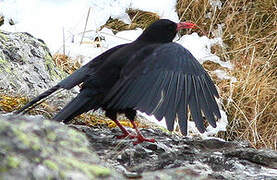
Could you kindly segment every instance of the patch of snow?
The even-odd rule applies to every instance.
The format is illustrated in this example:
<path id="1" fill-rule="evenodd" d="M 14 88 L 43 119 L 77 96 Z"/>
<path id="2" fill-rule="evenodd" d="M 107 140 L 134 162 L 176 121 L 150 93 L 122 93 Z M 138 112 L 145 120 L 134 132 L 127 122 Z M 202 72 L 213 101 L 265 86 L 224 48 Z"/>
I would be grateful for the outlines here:
<path id="1" fill-rule="evenodd" d="M 179 22 L 179 19 L 176 10 L 176 6 L 177 0 L 159 0 L 157 4 L 157 1 L 141 0 L 133 0 L 130 7 L 133 9 L 137 9 L 145 11 L 153 12 L 158 14 L 161 19 L 165 18 L 168 19 L 169 19 L 175 22 Z"/>
<path id="2" fill-rule="evenodd" d="M 215 9 L 217 8 L 220 9 L 222 8 L 222 2 L 219 0 L 209 0 L 210 5 Z"/>
<path id="3" fill-rule="evenodd" d="M 223 29 L 225 26 L 225 24 L 223 23 L 219 24 L 217 24 L 217 29 L 214 29 L 212 32 L 213 36 L 217 38 L 222 38 L 223 34 Z"/>
<path id="4" fill-rule="evenodd" d="M 208 60 L 219 64 L 223 67 L 225 67 L 231 69 L 232 69 L 232 65 L 229 61 L 227 62 L 221 61 L 219 57 L 214 54 L 211 53 L 211 47 L 215 45 L 218 45 L 223 46 L 223 43 L 221 38 L 219 38 L 209 39 L 209 38 L 205 36 L 201 36 L 201 38 L 197 33 L 193 33 L 190 35 L 185 35 L 180 38 L 177 42 L 189 50 L 193 55 L 201 64 Z"/>
<path id="5" fill-rule="evenodd" d="M 175 11 L 176 0 L 160 0 L 159 3 L 143 0 L 144 1 L 126 0 L 77 0 L 68 1 L 64 0 L 60 1 L 48 0 L 5 0 L 0 2 L 0 14 L 5 16 L 5 25 L 1 26 L 1 29 L 8 31 L 15 32 L 21 31 L 28 32 L 38 38 L 42 39 L 46 42 L 52 53 L 62 52 L 63 48 L 63 30 L 65 34 L 65 43 L 70 45 L 73 36 L 80 36 L 84 28 L 87 16 L 89 15 L 86 29 L 95 31 L 92 35 L 96 33 L 99 28 L 106 23 L 109 18 L 117 18 L 128 24 L 131 20 L 126 12 L 129 8 L 153 12 L 158 14 L 162 18 L 167 18 L 178 22 L 178 16 L 176 10 Z M 11 26 L 7 23 L 9 19 L 13 19 L 15 25 Z"/>
<path id="6" fill-rule="evenodd" d="M 223 80 L 224 79 L 230 79 L 232 83 L 233 82 L 237 82 L 237 79 L 234 77 L 229 76 L 226 72 L 227 71 L 225 71 L 218 69 L 216 70 L 215 70 L 212 72 L 216 74 L 218 78 Z"/>
<path id="7" fill-rule="evenodd" d="M 137 112 L 151 122 L 157 124 L 157 125 L 166 129 L 167 128 L 166 123 L 164 118 L 160 121 L 157 120 L 154 116 L 155 115 L 150 115 L 150 116 L 145 113 L 139 111 Z"/>

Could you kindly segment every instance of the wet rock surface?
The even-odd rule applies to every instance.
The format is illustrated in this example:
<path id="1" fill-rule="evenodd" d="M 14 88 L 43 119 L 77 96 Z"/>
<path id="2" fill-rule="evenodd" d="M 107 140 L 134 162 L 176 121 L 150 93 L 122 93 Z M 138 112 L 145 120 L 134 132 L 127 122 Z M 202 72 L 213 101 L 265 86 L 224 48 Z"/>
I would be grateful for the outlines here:
<path id="1" fill-rule="evenodd" d="M 117 139 L 115 135 L 120 135 L 120 131 L 118 128 L 110 129 L 104 127 L 100 128 L 98 127 L 94 128 L 90 127 L 71 125 L 71 127 L 78 129 L 86 134 L 92 147 L 102 160 L 106 162 L 120 172 L 131 178 L 138 177 L 153 179 L 167 177 L 164 179 L 182 179 L 188 176 L 193 179 L 197 178 L 218 179 L 277 179 L 277 175 L 276 160 L 277 152 L 269 150 L 256 150 L 250 147 L 247 142 L 226 142 L 219 139 L 209 139 L 203 140 L 195 138 L 182 137 L 173 134 L 169 134 L 158 129 L 143 129 L 142 132 L 146 137 L 155 138 L 157 142 L 153 143 L 146 142 L 133 146 L 134 139 Z"/>

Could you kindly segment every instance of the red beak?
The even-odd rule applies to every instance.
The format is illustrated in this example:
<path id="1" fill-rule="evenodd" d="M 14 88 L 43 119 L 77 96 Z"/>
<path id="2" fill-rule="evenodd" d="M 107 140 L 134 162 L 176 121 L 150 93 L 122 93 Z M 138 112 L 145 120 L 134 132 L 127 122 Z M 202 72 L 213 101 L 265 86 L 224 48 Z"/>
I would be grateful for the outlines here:
<path id="1" fill-rule="evenodd" d="M 197 27 L 197 25 L 193 23 L 185 22 L 179 22 L 181 23 L 177 23 L 177 31 L 181 30 L 182 29 L 196 29 Z"/>

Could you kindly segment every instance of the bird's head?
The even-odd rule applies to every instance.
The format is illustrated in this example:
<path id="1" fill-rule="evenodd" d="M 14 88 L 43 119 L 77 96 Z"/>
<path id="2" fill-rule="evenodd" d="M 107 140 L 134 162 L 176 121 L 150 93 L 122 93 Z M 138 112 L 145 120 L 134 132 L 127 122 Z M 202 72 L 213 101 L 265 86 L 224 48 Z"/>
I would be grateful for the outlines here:
<path id="1" fill-rule="evenodd" d="M 175 37 L 177 32 L 182 29 L 191 29 L 196 28 L 196 24 L 185 22 L 176 23 L 167 19 L 161 19 L 156 21 L 146 28 L 142 34 L 138 37 L 138 40 L 148 41 L 149 42 L 164 43 L 171 42 L 174 38 Z"/>

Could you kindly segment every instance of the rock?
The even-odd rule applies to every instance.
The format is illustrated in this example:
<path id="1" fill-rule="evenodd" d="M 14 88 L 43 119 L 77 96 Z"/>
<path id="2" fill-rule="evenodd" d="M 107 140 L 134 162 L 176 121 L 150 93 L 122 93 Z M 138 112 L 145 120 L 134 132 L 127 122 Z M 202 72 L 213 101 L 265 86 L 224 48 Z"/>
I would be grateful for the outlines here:
<path id="1" fill-rule="evenodd" d="M 42 40 L 38 39 L 27 33 L 23 33 L 19 32 L 15 33 L 6 32 L 0 30 L 0 96 L 23 97 L 28 97 L 31 99 L 35 97 L 39 94 L 52 87 L 58 82 L 68 75 L 56 66 L 46 45 Z M 47 106 L 50 112 L 44 112 L 48 117 L 57 109 L 64 106 L 77 92 L 78 87 L 74 89 L 57 94 L 55 100 L 52 99 L 48 100 Z M 6 108 L 0 107 L 0 112 Z"/>
<path id="2" fill-rule="evenodd" d="M 101 179 L 105 178 L 118 179 L 123 179 L 123 177 L 110 168 L 105 167 L 103 162 L 98 157 L 89 146 L 89 143 L 85 135 L 73 129 L 52 121 L 47 120 L 37 116 L 33 117 L 15 116 L 7 116 L 0 115 L 0 175 L 1 179 L 77 179 Z"/>
<path id="3" fill-rule="evenodd" d="M 46 45 L 42 40 L 35 38 L 31 35 L 27 33 L 12 33 L 8 32 L 0 31 L 0 87 L 4 90 L 9 92 L 23 95 L 30 94 L 34 96 L 53 86 L 58 81 L 67 75 L 55 66 L 50 53 Z"/>
<path id="4" fill-rule="evenodd" d="M 153 172 L 147 172 L 142 174 L 143 179 L 152 180 L 158 180 L 156 179 L 165 180 L 207 180 L 212 179 L 207 176 L 203 175 L 200 174 L 191 169 L 187 168 L 173 168 L 171 169 L 160 170 Z"/>
<path id="5" fill-rule="evenodd" d="M 128 139 L 118 139 L 112 135 L 120 134 L 119 128 L 109 129 L 104 127 L 98 128 L 94 128 L 83 126 L 72 125 L 70 126 L 85 133 L 90 141 L 91 148 L 95 149 L 100 158 L 122 173 L 131 178 L 140 177 L 143 179 L 277 179 L 276 160 L 277 152 L 270 150 L 255 150 L 246 142 L 227 142 L 220 139 L 204 139 L 181 137 L 173 134 L 169 135 L 158 129 L 151 129 L 151 131 L 143 128 L 142 133 L 147 137 L 157 139 L 156 143 L 145 142 L 135 146 L 132 143 L 136 140 Z M 132 131 L 129 127 L 128 130 Z"/>
<path id="6" fill-rule="evenodd" d="M 246 160 L 272 168 L 277 169 L 277 155 L 276 151 L 271 150 L 267 150 L 263 149 L 257 150 L 250 148 L 240 148 L 242 149 L 237 149 L 225 152 L 225 156 L 233 157 L 237 157 L 237 158 Z"/>

